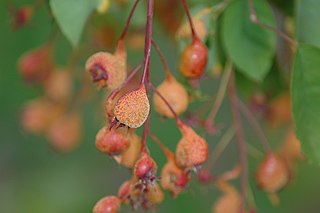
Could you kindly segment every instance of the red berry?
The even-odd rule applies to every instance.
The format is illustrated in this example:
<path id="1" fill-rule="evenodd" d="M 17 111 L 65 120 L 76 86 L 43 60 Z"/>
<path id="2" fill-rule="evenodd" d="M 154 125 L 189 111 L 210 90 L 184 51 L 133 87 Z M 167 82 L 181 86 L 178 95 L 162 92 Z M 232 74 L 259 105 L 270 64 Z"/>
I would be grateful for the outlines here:
<path id="1" fill-rule="evenodd" d="M 290 177 L 290 173 L 286 163 L 284 159 L 277 155 L 278 154 L 269 153 L 262 162 L 259 167 L 256 176 L 256 180 L 260 188 L 270 193 L 273 193 L 278 191 L 285 186 L 288 182 Z"/>
<path id="2" fill-rule="evenodd" d="M 149 183 L 147 182 L 151 182 L 156 178 L 155 175 L 157 171 L 157 165 L 155 161 L 151 158 L 149 154 L 145 153 L 142 153 L 140 157 L 135 164 L 133 172 L 134 176 L 141 180 L 147 184 Z"/>
<path id="3" fill-rule="evenodd" d="M 96 146 L 100 151 L 110 155 L 118 155 L 122 153 L 126 150 L 127 150 L 130 145 L 130 142 L 128 136 L 125 129 L 121 128 L 117 129 L 113 128 L 111 130 L 106 127 L 102 127 L 104 128 L 100 129 L 96 136 Z"/>
<path id="4" fill-rule="evenodd" d="M 207 55 L 208 55 L 206 46 L 205 46 L 199 38 L 195 38 L 192 43 L 187 46 L 183 51 L 180 59 L 180 63 L 179 67 L 180 71 L 185 77 L 190 78 L 196 78 L 200 77 L 203 73 L 207 63 Z"/>

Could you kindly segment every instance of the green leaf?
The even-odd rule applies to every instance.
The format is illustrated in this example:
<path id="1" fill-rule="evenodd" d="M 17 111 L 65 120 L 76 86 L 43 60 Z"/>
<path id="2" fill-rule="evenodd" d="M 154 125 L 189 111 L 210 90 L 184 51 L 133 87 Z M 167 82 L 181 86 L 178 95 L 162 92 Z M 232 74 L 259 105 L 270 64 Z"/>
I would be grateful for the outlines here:
<path id="1" fill-rule="evenodd" d="M 298 48 L 296 55 L 293 69 L 292 84 L 291 90 L 292 94 L 292 110 L 295 123 L 297 136 L 301 143 L 302 149 L 306 156 L 311 160 L 320 163 L 320 130 L 319 132 L 320 124 L 320 59 L 320 49 L 306 44 L 301 44 Z"/>
<path id="2" fill-rule="evenodd" d="M 95 10 L 100 4 L 102 0 L 50 0 L 50 5 L 53 15 L 57 22 L 62 32 L 72 44 L 73 46 L 77 45 L 79 41 L 85 24 L 87 19 L 94 9 Z"/>
<path id="3" fill-rule="evenodd" d="M 276 45 L 276 37 L 275 33 L 258 25 L 251 22 L 249 18 L 250 15 L 248 1 L 246 0 L 238 0 L 231 3 L 226 10 L 222 22 L 222 38 L 224 47 L 228 55 L 243 74 L 252 79 L 261 82 L 268 72 L 272 64 L 272 60 L 275 53 Z M 275 23 L 272 12 L 266 0 L 254 0 L 254 6 L 259 20 L 274 27 Z"/>
<path id="4" fill-rule="evenodd" d="M 312 44 L 316 46 L 320 47 L 320 29 L 319 25 L 320 15 L 320 1 L 318 0 L 297 0 L 296 13 L 296 30 L 298 41 L 305 43 Z"/>

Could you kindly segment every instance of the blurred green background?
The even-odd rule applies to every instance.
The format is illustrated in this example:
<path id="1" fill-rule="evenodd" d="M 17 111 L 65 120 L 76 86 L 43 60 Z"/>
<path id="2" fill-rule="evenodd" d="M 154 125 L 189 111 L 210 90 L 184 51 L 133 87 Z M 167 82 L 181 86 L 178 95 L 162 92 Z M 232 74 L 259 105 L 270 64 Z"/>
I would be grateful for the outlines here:
<path id="1" fill-rule="evenodd" d="M 27 101 L 37 97 L 42 93 L 40 88 L 26 85 L 16 69 L 16 62 L 20 55 L 27 51 L 44 43 L 49 36 L 54 25 L 48 16 L 48 8 L 43 6 L 36 11 L 29 26 L 13 31 L 10 27 L 10 15 L 8 11 L 6 2 L 2 0 L 0 4 L 0 144 L 0 213 L 86 213 L 91 212 L 94 204 L 101 198 L 106 195 L 116 194 L 121 183 L 129 178 L 130 174 L 128 170 L 117 165 L 113 160 L 99 152 L 94 145 L 95 134 L 103 123 L 103 106 L 100 106 L 104 94 L 97 92 L 93 102 L 86 103 L 83 110 L 84 124 L 83 138 L 79 147 L 71 153 L 61 154 L 54 151 L 49 145 L 45 137 L 41 136 L 31 135 L 23 131 L 19 122 L 22 105 Z M 319 212 L 320 206 L 319 198 L 320 194 L 320 170 L 318 165 L 312 165 L 305 161 L 299 164 L 294 180 L 285 189 L 280 192 L 280 205 L 272 206 L 266 194 L 257 189 L 253 181 L 255 169 L 259 161 L 253 157 L 249 158 L 250 169 L 249 176 L 253 194 L 259 212 L 265 213 L 276 212 L 282 213 Z M 164 202 L 155 210 L 159 212 L 211 212 L 211 206 L 221 193 L 213 186 L 201 186 L 193 180 L 188 190 L 176 199 L 172 199 L 167 192 Z M 178 130 L 173 121 L 163 120 L 152 111 L 151 118 L 151 130 L 169 147 L 173 150 L 180 136 Z M 154 34 L 165 54 L 171 67 L 175 68 L 177 64 L 177 50 L 172 51 L 173 41 L 168 39 L 156 23 Z M 214 173 L 232 168 L 236 159 L 236 151 L 235 144 L 231 143 L 214 169 Z M 58 64 L 64 65 L 72 48 L 65 38 L 60 33 L 56 44 L 55 53 Z M 164 77 L 158 57 L 153 57 L 152 68 L 152 78 L 156 85 Z M 160 150 L 150 139 L 150 152 L 160 166 L 166 161 Z M 277 131 L 268 131 L 268 136 L 273 145 L 277 146 L 283 134 L 281 130 Z M 218 117 L 218 122 L 229 123 L 229 107 L 223 107 Z M 214 89 L 209 81 L 204 81 L 203 90 L 210 94 L 214 94 L 217 86 L 216 81 Z M 129 63 L 136 64 L 143 54 L 129 53 Z M 257 139 L 248 128 L 246 137 L 248 141 L 258 146 Z M 221 136 L 219 134 L 213 137 L 206 137 L 212 149 Z M 84 66 L 84 61 L 91 53 L 87 53 L 79 63 L 79 76 L 85 73 L 80 68 Z M 124 207 L 120 212 L 131 212 L 130 207 Z M 27 0 L 16 3 L 20 5 L 29 4 Z M 118 21 L 124 24 L 124 17 Z M 144 16 L 138 13 L 138 19 Z M 236 180 L 233 185 L 239 185 Z M 101 112 L 96 111 L 101 108 Z"/>

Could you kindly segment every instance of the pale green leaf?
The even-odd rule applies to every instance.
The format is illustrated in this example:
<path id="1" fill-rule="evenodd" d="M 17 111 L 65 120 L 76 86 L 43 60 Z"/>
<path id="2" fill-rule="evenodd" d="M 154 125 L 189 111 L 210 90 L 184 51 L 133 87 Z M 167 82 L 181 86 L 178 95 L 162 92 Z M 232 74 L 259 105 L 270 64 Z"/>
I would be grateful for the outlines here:
<path id="1" fill-rule="evenodd" d="M 301 44 L 298 48 L 295 58 L 292 80 L 292 109 L 296 128 L 297 138 L 301 140 L 302 149 L 307 158 L 320 164 L 320 59 L 320 49 L 306 44 Z"/>
<path id="2" fill-rule="evenodd" d="M 276 37 L 275 33 L 269 30 L 251 22 L 249 18 L 250 17 L 248 1 L 246 0 L 238 0 L 231 3 L 226 10 L 223 17 L 222 28 L 222 36 L 223 44 L 228 55 L 235 64 L 238 69 L 249 78 L 258 81 L 262 81 L 270 69 L 276 49 Z M 254 4 L 259 20 L 274 27 L 275 23 L 271 9 L 267 2 L 263 0 L 255 0 Z"/>
<path id="3" fill-rule="evenodd" d="M 101 0 L 50 0 L 50 5 L 53 15 L 57 22 L 62 32 L 72 44 L 73 46 L 77 45 L 81 37 L 82 32 L 85 24 L 89 16 L 97 7 L 101 2 Z"/>

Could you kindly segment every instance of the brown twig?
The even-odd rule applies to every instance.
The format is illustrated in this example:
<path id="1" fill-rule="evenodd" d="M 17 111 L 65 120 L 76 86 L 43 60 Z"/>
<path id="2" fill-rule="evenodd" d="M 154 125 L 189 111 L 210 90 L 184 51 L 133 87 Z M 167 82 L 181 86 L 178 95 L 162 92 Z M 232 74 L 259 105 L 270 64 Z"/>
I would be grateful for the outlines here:
<path id="1" fill-rule="evenodd" d="M 238 96 L 237 98 L 237 103 L 239 107 L 239 108 L 242 112 L 242 113 L 247 119 L 251 125 L 254 129 L 266 153 L 271 152 L 271 148 L 265 135 L 261 127 L 255 117 L 252 113 L 247 107 L 241 100 Z"/>
<path id="2" fill-rule="evenodd" d="M 239 155 L 239 164 L 241 172 L 240 177 L 241 196 L 242 200 L 241 205 L 241 211 L 239 212 L 245 212 L 246 204 L 247 193 L 248 183 L 247 164 L 247 160 L 246 145 L 244 138 L 244 133 L 242 127 L 240 113 L 237 104 L 237 96 L 235 80 L 234 73 L 232 73 L 230 79 L 228 87 L 228 91 L 231 107 L 232 114 L 234 122 L 234 125 L 236 133 L 237 143 Z"/>
<path id="3" fill-rule="evenodd" d="M 140 0 L 136 0 L 136 1 L 133 6 L 130 12 L 129 16 L 127 20 L 124 28 L 119 39 L 119 42 L 124 40 L 124 38 L 126 35 L 130 24 L 135 11 L 138 4 Z"/>
<path id="4" fill-rule="evenodd" d="M 254 1 L 252 0 L 248 0 L 250 15 L 250 20 L 254 23 L 261 26 L 274 32 L 284 39 L 285 41 L 289 43 L 292 49 L 297 46 L 296 42 L 294 40 L 284 33 L 276 28 L 265 23 L 261 21 L 260 20 L 257 16 L 256 11 L 254 5 Z"/>
<path id="5" fill-rule="evenodd" d="M 195 40 L 197 38 L 197 34 L 196 34 L 194 26 L 191 15 L 189 10 L 188 5 L 186 1 L 187 0 L 182 0 L 183 5 L 188 19 L 192 35 L 192 39 Z"/>

